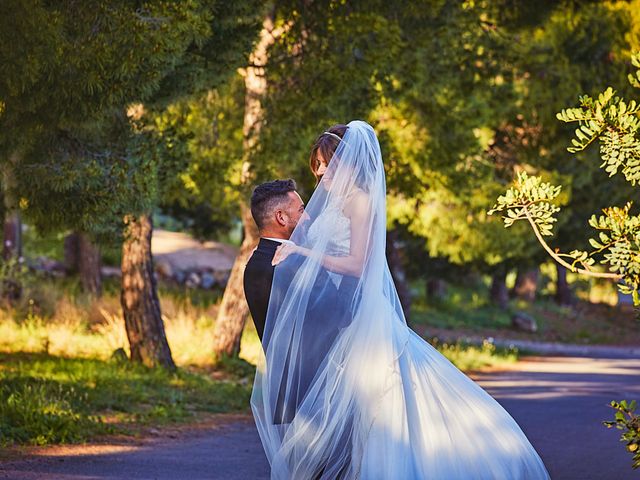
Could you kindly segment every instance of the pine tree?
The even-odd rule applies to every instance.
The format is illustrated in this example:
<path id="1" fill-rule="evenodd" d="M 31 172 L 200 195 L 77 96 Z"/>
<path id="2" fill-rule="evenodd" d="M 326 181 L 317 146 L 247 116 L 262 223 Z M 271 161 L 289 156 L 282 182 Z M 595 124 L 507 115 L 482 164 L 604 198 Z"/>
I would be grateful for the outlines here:
<path id="1" fill-rule="evenodd" d="M 165 186 L 164 176 L 173 172 L 148 145 L 152 139 L 143 113 L 156 111 L 176 98 L 203 89 L 210 80 L 228 74 L 252 43 L 255 26 L 239 14 L 256 8 L 256 2 L 233 3 L 208 1 L 163 2 L 150 0 L 140 7 L 129 2 L 59 2 L 52 4 L 35 0 L 20 2 L 11 0 L 0 7 L 2 44 L 0 58 L 3 64 L 15 66 L 0 81 L 0 152 L 4 167 L 19 175 L 14 185 L 3 184 L 5 194 L 17 198 L 24 214 L 42 231 L 65 228 L 83 231 L 116 243 L 122 231 L 122 218 L 126 219 L 125 242 L 123 264 L 123 308 L 131 344 L 132 358 L 147 364 L 174 367 L 164 333 L 155 288 L 150 247 L 151 227 L 149 213 Z M 24 39 L 20 49 L 14 50 L 15 38 Z"/>

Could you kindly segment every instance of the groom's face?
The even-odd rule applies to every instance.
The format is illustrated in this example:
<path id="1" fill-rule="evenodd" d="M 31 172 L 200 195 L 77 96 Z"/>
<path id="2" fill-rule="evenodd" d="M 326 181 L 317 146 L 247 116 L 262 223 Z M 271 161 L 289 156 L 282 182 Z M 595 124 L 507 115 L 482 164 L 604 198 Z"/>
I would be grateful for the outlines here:
<path id="1" fill-rule="evenodd" d="M 285 208 L 281 212 L 278 222 L 286 232 L 287 238 L 289 238 L 300 221 L 308 220 L 308 216 L 305 212 L 305 205 L 301 198 L 297 192 L 288 192 L 289 201 Z"/>

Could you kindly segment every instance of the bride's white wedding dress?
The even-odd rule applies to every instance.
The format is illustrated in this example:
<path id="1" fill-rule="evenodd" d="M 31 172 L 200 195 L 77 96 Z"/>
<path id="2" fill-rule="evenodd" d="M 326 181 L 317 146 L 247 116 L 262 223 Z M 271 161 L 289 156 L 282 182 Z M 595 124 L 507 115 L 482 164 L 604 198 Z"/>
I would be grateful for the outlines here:
<path id="1" fill-rule="evenodd" d="M 490 396 L 406 325 L 384 255 L 385 224 L 384 177 L 378 143 L 370 126 L 363 122 L 352 122 L 330 165 L 331 180 L 318 188 L 308 206 L 313 223 L 293 236 L 295 243 L 308 245 L 308 258 L 292 280 L 283 304 L 269 307 L 266 328 L 271 331 L 264 364 L 259 367 L 251 405 L 272 470 L 272 478 L 283 479 L 439 479 L 443 480 L 498 479 L 549 479 L 541 459 L 511 416 Z M 305 360 L 305 331 L 319 327 L 304 316 L 309 301 L 317 301 L 325 296 L 326 328 L 334 326 L 339 333 L 323 351 L 320 366 L 304 392 L 292 387 L 302 382 L 294 373 Z M 362 274 L 358 277 L 324 269 L 323 256 L 347 258 L 354 253 L 354 234 L 366 252 Z M 357 191 L 367 212 L 355 222 L 343 213 Z M 284 403 L 296 412 L 286 423 L 275 422 L 273 413 Z M 333 290 L 322 288 L 322 281 L 335 285 Z M 277 267 L 274 283 L 278 281 Z"/>

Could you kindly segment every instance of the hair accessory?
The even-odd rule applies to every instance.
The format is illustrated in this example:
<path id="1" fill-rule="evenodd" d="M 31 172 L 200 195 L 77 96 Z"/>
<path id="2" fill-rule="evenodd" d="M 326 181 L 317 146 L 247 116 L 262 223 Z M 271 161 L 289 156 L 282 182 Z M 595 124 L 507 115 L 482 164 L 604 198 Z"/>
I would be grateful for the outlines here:
<path id="1" fill-rule="evenodd" d="M 329 135 L 334 137 L 340 141 L 343 139 L 338 135 L 334 133 L 326 131 L 324 131 L 322 135 Z"/>

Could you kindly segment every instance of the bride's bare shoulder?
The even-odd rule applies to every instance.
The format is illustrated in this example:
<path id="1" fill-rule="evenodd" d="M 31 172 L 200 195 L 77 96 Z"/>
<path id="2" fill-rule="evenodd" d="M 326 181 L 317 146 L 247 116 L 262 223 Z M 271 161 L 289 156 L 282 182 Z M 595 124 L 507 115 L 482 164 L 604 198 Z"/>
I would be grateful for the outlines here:
<path id="1" fill-rule="evenodd" d="M 356 188 L 348 195 L 346 201 L 344 211 L 345 215 L 349 216 L 349 217 L 358 212 L 361 212 L 368 208 L 369 202 L 369 195 L 364 191 L 358 188 Z"/>

